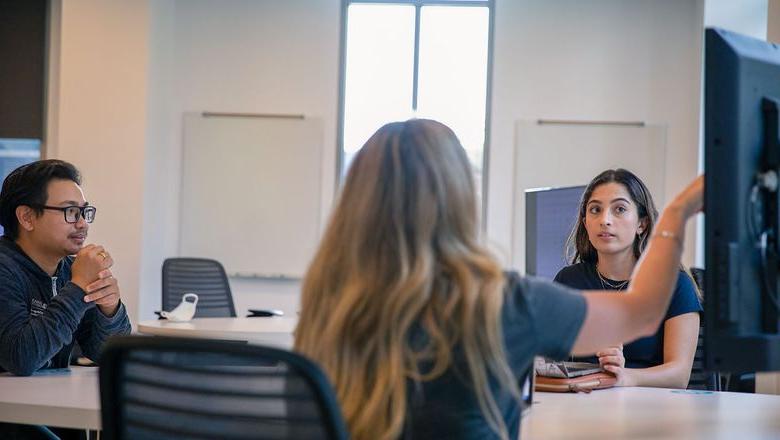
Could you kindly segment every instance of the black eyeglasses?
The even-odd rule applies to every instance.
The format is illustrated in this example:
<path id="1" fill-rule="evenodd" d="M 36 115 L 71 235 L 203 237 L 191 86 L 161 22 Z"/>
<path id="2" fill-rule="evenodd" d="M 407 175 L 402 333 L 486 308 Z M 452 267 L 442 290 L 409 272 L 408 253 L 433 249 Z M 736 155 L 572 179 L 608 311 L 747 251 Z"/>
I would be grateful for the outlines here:
<path id="1" fill-rule="evenodd" d="M 94 220 L 96 212 L 96 208 L 93 206 L 75 206 L 59 207 L 43 205 L 39 205 L 36 207 L 43 209 L 55 210 L 63 212 L 66 223 L 77 223 L 82 217 L 88 223 L 92 223 Z"/>

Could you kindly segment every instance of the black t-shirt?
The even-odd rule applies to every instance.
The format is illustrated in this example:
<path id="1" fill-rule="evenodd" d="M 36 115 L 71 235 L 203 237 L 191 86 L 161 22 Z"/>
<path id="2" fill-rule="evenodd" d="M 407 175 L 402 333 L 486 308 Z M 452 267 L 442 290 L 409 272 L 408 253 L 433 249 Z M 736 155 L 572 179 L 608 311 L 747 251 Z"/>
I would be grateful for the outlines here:
<path id="1" fill-rule="evenodd" d="M 680 271 L 671 302 L 663 321 L 654 335 L 638 339 L 624 346 L 624 354 L 627 368 L 646 368 L 663 364 L 664 326 L 666 320 L 687 313 L 703 311 L 692 280 L 684 271 Z M 616 290 L 609 285 L 602 283 L 594 265 L 589 263 L 578 263 L 561 269 L 554 280 L 565 285 L 581 290 Z M 574 359 L 580 361 L 598 363 L 598 358 L 594 357 Z M 606 280 L 614 285 L 620 282 L 612 280 Z"/>
<path id="2" fill-rule="evenodd" d="M 544 280 L 521 277 L 515 273 L 509 273 L 501 317 L 504 343 L 509 365 L 517 377 L 521 378 L 532 364 L 535 354 L 558 359 L 568 356 L 579 332 L 586 313 L 586 303 L 584 297 L 575 290 Z M 433 380 L 419 383 L 408 381 L 408 413 L 406 419 L 405 439 L 490 439 L 498 437 L 490 429 L 481 411 L 472 387 L 468 382 L 468 371 L 466 361 L 461 348 L 457 346 L 453 350 L 452 365 L 444 374 Z M 505 390 L 500 388 L 491 380 L 491 388 L 502 413 L 511 438 L 519 438 L 520 404 Z M 419 338 L 426 338 L 421 331 L 413 337 L 413 345 L 420 342 Z"/>

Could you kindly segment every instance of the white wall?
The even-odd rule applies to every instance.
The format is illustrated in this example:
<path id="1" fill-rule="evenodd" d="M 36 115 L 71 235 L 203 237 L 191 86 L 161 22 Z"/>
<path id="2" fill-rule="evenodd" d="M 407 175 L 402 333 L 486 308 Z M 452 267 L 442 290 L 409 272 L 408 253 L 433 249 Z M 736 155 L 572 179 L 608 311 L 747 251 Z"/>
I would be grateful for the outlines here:
<path id="1" fill-rule="evenodd" d="M 488 197 L 487 231 L 492 244 L 511 262 L 513 157 L 515 120 L 545 119 L 635 121 L 667 125 L 666 193 L 664 199 L 668 200 L 697 174 L 702 28 L 702 2 L 697 0 L 627 1 L 621 0 L 591 0 L 586 2 L 575 0 L 498 0 L 496 6 L 493 89 Z M 695 234 L 688 230 L 684 260 L 688 265 L 693 261 Z M 564 176 L 581 163 L 567 163 L 563 157 L 560 166 L 548 171 Z M 514 255 L 519 269 L 524 269 L 524 256 Z"/>
<path id="2" fill-rule="evenodd" d="M 155 0 L 105 3 L 95 0 L 69 0 L 62 5 L 58 87 L 60 100 L 50 113 L 50 133 L 58 133 L 52 155 L 74 160 L 85 171 L 87 192 L 101 209 L 93 237 L 110 245 L 117 258 L 124 295 L 136 319 L 147 319 L 159 304 L 162 259 L 177 254 L 182 113 L 192 111 L 300 113 L 321 118 L 325 125 L 322 197 L 324 222 L 334 194 L 338 94 L 340 0 Z M 667 199 L 696 173 L 701 49 L 702 0 L 664 0 L 654 1 L 496 0 L 496 13 L 487 228 L 489 238 L 506 251 L 510 250 L 514 120 L 542 118 L 636 120 L 668 125 Z M 297 309 L 298 283 L 233 280 L 238 313 L 249 307 L 277 307 L 291 313 Z M 550 172 L 566 172 L 566 165 Z"/>
<path id="3" fill-rule="evenodd" d="M 151 51 L 149 99 L 144 232 L 144 249 L 140 319 L 149 319 L 153 309 L 159 308 L 161 279 L 160 270 L 164 258 L 178 254 L 179 201 L 182 113 L 189 112 L 288 113 L 320 118 L 324 121 L 324 155 L 321 192 L 324 224 L 334 195 L 338 90 L 340 11 L 340 0 L 291 0 L 281 1 L 236 0 L 224 1 L 204 0 L 152 1 Z M 266 281 L 247 279 L 230 279 L 239 316 L 248 308 L 279 308 L 290 314 L 297 312 L 299 283 L 294 281 Z"/>
<path id="4" fill-rule="evenodd" d="M 78 164 L 84 175 L 84 187 L 90 201 L 99 207 L 98 221 L 91 228 L 91 240 L 107 245 L 117 261 L 115 271 L 133 321 L 150 318 L 160 302 L 160 269 L 164 258 L 177 255 L 182 112 L 190 111 L 218 111 L 272 113 L 299 113 L 323 119 L 326 154 L 322 165 L 323 181 L 321 193 L 325 208 L 332 204 L 335 176 L 340 0 L 256 0 L 204 1 L 142 0 L 133 2 L 85 0 L 53 1 L 50 65 L 47 157 L 60 157 Z M 298 282 L 232 280 L 238 313 L 250 307 L 275 307 L 292 314 L 298 307 Z"/>
<path id="5" fill-rule="evenodd" d="M 706 0 L 705 5 L 705 27 L 720 27 L 735 32 L 741 33 L 762 40 L 766 39 L 767 33 L 767 18 L 768 0 Z"/>
<path id="6" fill-rule="evenodd" d="M 139 281 L 139 314 L 131 318 L 137 320 L 152 318 L 153 310 L 160 310 L 161 292 L 161 268 L 164 257 L 176 255 L 178 228 L 178 192 L 180 160 L 180 150 L 178 146 L 181 137 L 174 131 L 182 119 L 176 116 L 175 100 L 177 79 L 175 75 L 175 2 L 164 0 L 154 0 L 150 2 L 149 51 L 147 102 L 147 129 L 146 133 L 143 196 L 142 254 Z"/>
<path id="7" fill-rule="evenodd" d="M 131 315 L 138 316 L 139 267 L 141 252 L 141 222 L 143 209 L 144 153 L 146 122 L 146 109 L 148 22 L 147 1 L 130 2 L 90 0 L 71 0 L 63 2 L 53 1 L 52 28 L 60 33 L 51 37 L 58 40 L 52 48 L 52 68 L 56 68 L 49 82 L 49 114 L 46 140 L 47 156 L 65 159 L 77 165 L 83 173 L 83 187 L 88 200 L 98 208 L 96 222 L 91 226 L 89 241 L 105 245 L 115 259 L 114 274 L 119 279 L 124 301 Z"/>
<path id="8" fill-rule="evenodd" d="M 695 175 L 697 167 L 702 11 L 700 1 L 625 2 L 621 0 L 601 1 L 496 1 L 494 73 L 488 195 L 488 236 L 506 258 L 511 250 L 513 126 L 516 119 L 548 118 L 637 120 L 668 125 L 666 199 Z M 339 4 L 338 0 L 310 2 L 223 2 L 215 9 L 213 1 L 179 1 L 165 12 L 173 17 L 164 26 L 173 27 L 172 48 L 170 72 L 179 80 L 166 89 L 175 96 L 163 119 L 169 126 L 165 147 L 149 153 L 150 162 L 159 153 L 170 172 L 157 178 L 163 191 L 152 203 L 168 205 L 157 210 L 166 213 L 164 241 L 144 248 L 163 250 L 144 259 L 144 295 L 154 292 L 148 300 L 159 298 L 159 269 L 163 256 L 175 254 L 178 181 L 178 153 L 181 141 L 180 113 L 189 111 L 306 113 L 324 118 L 327 159 L 323 164 L 323 206 L 329 207 L 333 193 L 338 73 Z M 297 309 L 298 283 L 263 283 L 233 280 L 238 308 L 264 306 Z M 294 297 L 261 295 L 256 293 L 281 291 L 289 291 Z M 691 262 L 694 251 L 688 251 L 686 258 Z M 169 31 L 160 33 L 170 39 Z"/>

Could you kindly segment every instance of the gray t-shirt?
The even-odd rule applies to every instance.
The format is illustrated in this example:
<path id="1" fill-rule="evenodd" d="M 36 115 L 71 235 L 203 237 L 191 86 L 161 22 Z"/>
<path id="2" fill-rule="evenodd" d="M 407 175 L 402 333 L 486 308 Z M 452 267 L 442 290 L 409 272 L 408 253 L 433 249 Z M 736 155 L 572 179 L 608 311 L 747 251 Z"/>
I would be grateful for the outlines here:
<path id="1" fill-rule="evenodd" d="M 561 359 L 568 356 L 584 320 L 586 309 L 585 299 L 579 292 L 562 285 L 539 279 L 521 277 L 516 273 L 507 273 L 506 297 L 502 311 L 503 334 L 509 365 L 519 380 L 531 367 L 535 355 Z M 404 434 L 404 439 L 485 439 L 498 438 L 485 421 L 468 379 L 467 363 L 460 347 L 455 347 L 453 354 L 453 364 L 443 375 L 431 381 L 419 383 L 409 382 L 407 425 Z M 506 390 L 499 389 L 496 383 L 491 381 L 493 393 L 504 417 L 511 438 L 518 439 L 521 407 Z"/>

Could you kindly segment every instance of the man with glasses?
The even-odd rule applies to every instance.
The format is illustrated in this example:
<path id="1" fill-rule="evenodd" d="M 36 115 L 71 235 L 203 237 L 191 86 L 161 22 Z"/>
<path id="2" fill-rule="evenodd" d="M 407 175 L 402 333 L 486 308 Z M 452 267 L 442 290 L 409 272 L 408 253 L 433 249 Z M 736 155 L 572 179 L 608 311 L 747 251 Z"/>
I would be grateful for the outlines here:
<path id="1" fill-rule="evenodd" d="M 41 160 L 19 167 L 7 176 L 0 191 L 0 223 L 5 231 L 0 240 L 0 370 L 26 376 L 45 368 L 63 368 L 68 366 L 74 342 L 78 342 L 85 356 L 96 361 L 103 343 L 109 335 L 130 333 L 130 324 L 125 309 L 120 300 L 120 290 L 111 270 L 113 259 L 106 249 L 96 244 L 85 244 L 90 223 L 95 219 L 96 209 L 87 202 L 81 189 L 79 172 L 72 164 L 58 160 Z"/>

